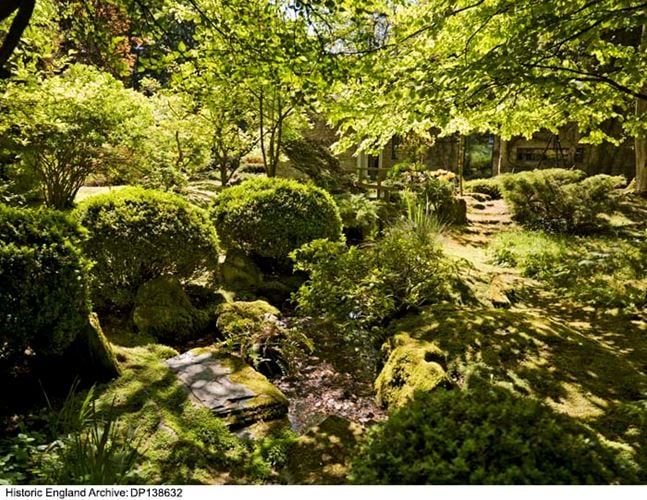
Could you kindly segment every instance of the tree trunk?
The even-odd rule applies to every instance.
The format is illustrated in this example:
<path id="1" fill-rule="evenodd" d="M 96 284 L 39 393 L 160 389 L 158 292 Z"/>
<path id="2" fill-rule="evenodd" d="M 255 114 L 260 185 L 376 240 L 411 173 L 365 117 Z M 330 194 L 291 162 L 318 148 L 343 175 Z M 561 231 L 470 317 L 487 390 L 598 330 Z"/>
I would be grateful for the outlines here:
<path id="1" fill-rule="evenodd" d="M 647 196 L 647 132 L 641 130 L 635 139 L 635 160 L 636 158 L 635 192 L 642 196 Z M 636 114 L 643 122 L 647 116 L 647 100 L 638 97 L 636 100 Z M 647 25 L 643 25 L 641 40 L 640 50 L 643 54 L 647 53 Z M 647 92 L 647 83 L 642 87 L 642 93 Z"/>
<path id="2" fill-rule="evenodd" d="M 17 9 L 18 11 L 0 48 L 0 78 L 8 76 L 8 71 L 4 67 L 18 44 L 25 29 L 29 24 L 35 5 L 35 0 L 6 0 L 0 7 L 0 21 L 7 18 Z"/>

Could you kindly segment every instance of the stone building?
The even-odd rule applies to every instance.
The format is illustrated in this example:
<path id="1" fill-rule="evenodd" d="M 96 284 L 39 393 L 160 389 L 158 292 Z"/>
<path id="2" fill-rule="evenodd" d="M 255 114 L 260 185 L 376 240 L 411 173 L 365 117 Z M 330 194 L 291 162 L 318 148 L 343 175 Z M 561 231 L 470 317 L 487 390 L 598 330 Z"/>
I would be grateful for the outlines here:
<path id="1" fill-rule="evenodd" d="M 599 145 L 584 144 L 579 141 L 579 135 L 576 125 L 564 127 L 556 134 L 542 130 L 529 139 L 518 137 L 505 141 L 498 137 L 486 134 L 463 137 L 458 136 L 439 138 L 434 145 L 428 148 L 424 158 L 425 165 L 430 169 L 443 169 L 457 172 L 461 161 L 463 165 L 464 177 L 469 178 L 495 176 L 501 173 L 522 171 L 540 168 L 576 168 L 584 171 L 589 175 L 601 174 L 624 175 L 628 180 L 635 176 L 635 158 L 633 141 L 627 139 L 619 147 L 607 142 Z M 393 137 L 377 155 L 371 155 L 350 150 L 338 156 L 341 168 L 350 172 L 356 172 L 361 178 L 374 181 L 383 180 L 391 167 L 396 163 L 410 159 L 405 157 L 398 139 Z"/>

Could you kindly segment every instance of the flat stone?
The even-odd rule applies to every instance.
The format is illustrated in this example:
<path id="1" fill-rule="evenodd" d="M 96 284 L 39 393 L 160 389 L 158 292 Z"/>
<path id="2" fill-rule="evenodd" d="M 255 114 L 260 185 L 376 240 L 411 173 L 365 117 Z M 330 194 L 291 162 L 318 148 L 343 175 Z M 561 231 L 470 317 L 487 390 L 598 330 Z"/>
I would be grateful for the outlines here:
<path id="1" fill-rule="evenodd" d="M 191 399 L 195 404 L 206 407 L 232 427 L 241 427 L 255 422 L 279 419 L 287 414 L 288 401 L 282 393 L 262 375 L 238 358 L 230 355 L 222 355 L 203 349 L 196 349 L 167 360 L 166 364 L 175 373 L 189 393 Z"/>

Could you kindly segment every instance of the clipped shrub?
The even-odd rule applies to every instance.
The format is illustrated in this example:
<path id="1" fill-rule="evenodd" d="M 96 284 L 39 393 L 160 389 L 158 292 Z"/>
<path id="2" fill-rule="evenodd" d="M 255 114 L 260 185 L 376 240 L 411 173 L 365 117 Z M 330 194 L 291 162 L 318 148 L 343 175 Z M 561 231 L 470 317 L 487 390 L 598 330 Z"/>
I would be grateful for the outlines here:
<path id="1" fill-rule="evenodd" d="M 132 305 L 137 290 L 143 283 L 165 275 L 171 274 L 181 281 L 187 281 L 217 264 L 218 256 L 218 240 L 206 212 L 175 195 L 140 188 L 131 187 L 110 193 L 89 198 L 81 203 L 75 211 L 76 218 L 88 229 L 89 237 L 83 244 L 84 254 L 95 262 L 92 272 L 92 298 L 99 307 L 115 306 L 123 307 Z"/>
<path id="2" fill-rule="evenodd" d="M 331 196 L 325 191 L 314 186 L 301 184 L 295 181 L 276 178 L 259 178 L 244 182 L 240 185 L 225 189 L 215 201 L 211 214 L 222 243 L 227 250 L 238 249 L 251 256 L 285 263 L 290 252 L 313 240 L 324 238 L 338 241 L 341 237 L 341 222 L 338 210 Z"/>
<path id="3" fill-rule="evenodd" d="M 546 169 L 504 175 L 499 178 L 504 197 L 510 206 L 516 220 L 527 227 L 554 232 L 588 232 L 600 226 L 598 215 L 615 209 L 621 192 L 617 189 L 625 183 L 624 178 L 619 176 L 598 175 L 584 179 L 584 173 L 578 170 Z"/>
<path id="4" fill-rule="evenodd" d="M 343 225 L 343 231 L 346 238 L 349 243 L 358 243 L 365 240 L 373 238 L 377 233 L 378 229 L 379 217 L 378 212 L 379 208 L 377 204 L 369 199 L 366 195 L 360 194 L 355 194 L 346 193 L 335 196 L 335 201 L 338 207 Z"/>
<path id="5" fill-rule="evenodd" d="M 10 208 L 0 204 L 0 362 L 11 364 L 24 355 L 27 348 L 39 355 L 61 355 L 74 341 L 79 331 L 86 327 L 90 310 L 87 282 L 88 263 L 83 257 L 77 245 L 83 238 L 83 230 L 68 217 L 58 212 Z"/>
<path id="6" fill-rule="evenodd" d="M 385 423 L 377 425 L 370 433 L 352 467 L 352 481 L 361 484 L 594 484 L 629 483 L 635 481 L 635 472 L 629 463 L 622 463 L 614 451 L 601 443 L 596 434 L 566 415 L 559 414 L 534 400 L 515 397 L 503 389 L 481 387 L 470 391 L 440 390 L 430 393 L 418 393 L 412 402 L 395 412 Z"/>
<path id="7" fill-rule="evenodd" d="M 465 193 L 479 193 L 488 195 L 492 200 L 501 199 L 502 197 L 501 188 L 498 178 L 485 178 L 481 179 L 475 179 L 467 181 L 464 186 Z"/>

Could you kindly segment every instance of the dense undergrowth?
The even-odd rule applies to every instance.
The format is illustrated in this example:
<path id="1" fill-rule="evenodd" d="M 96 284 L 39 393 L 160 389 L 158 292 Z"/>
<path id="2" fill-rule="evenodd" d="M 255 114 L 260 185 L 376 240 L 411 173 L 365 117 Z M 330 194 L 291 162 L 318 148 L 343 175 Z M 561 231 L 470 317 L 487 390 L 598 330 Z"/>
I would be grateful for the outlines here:
<path id="1" fill-rule="evenodd" d="M 445 254 L 437 210 L 448 206 L 450 182 L 425 175 L 422 190 L 409 192 L 398 201 L 389 218 L 378 218 L 378 205 L 356 194 L 342 212 L 345 229 L 353 228 L 352 241 L 340 241 L 339 217 L 330 195 L 292 184 L 265 182 L 260 196 L 283 200 L 285 219 L 265 233 L 246 230 L 248 246 L 234 244 L 237 220 L 259 225 L 259 212 L 225 196 L 212 217 L 174 196 L 129 189 L 85 202 L 76 213 L 86 222 L 88 238 L 78 246 L 104 255 L 103 265 L 94 265 L 92 285 L 109 299 L 123 283 L 128 299 L 100 314 L 122 374 L 111 382 L 93 386 L 85 380 L 67 395 L 52 396 L 44 410 L 35 404 L 18 415 L 6 415 L 7 431 L 0 441 L 0 482 L 45 484 L 130 483 L 217 484 L 284 483 L 306 474 L 295 473 L 293 454 L 319 448 L 321 443 L 293 434 L 287 422 L 263 422 L 253 432 L 237 435 L 207 409 L 196 407 L 165 360 L 195 346 L 209 346 L 240 357 L 270 377 L 290 372 L 311 354 L 334 358 L 334 350 L 354 352 L 344 370 L 371 375 L 379 404 L 389 408 L 391 418 L 367 434 L 359 448 L 349 447 L 334 477 L 360 483 L 643 483 L 647 456 L 641 431 L 647 420 L 645 375 L 639 369 L 647 354 L 643 339 L 647 283 L 647 249 L 643 224 L 616 214 L 619 193 L 609 191 L 616 180 L 598 179 L 602 192 L 596 205 L 575 212 L 566 224 L 552 202 L 555 189 L 567 189 L 561 207 L 582 191 L 578 174 L 548 171 L 527 184 L 529 173 L 517 178 L 522 191 L 531 185 L 535 220 L 516 209 L 517 220 L 533 228 L 503 232 L 491 241 L 488 252 L 494 264 L 516 268 L 526 278 L 501 309 L 482 299 L 476 285 L 495 281 L 492 274 L 505 268 L 479 266 Z M 252 287 L 226 290 L 223 265 L 237 265 L 238 281 L 256 279 Z M 270 280 L 292 299 L 273 301 L 262 287 Z M 235 217 L 222 225 L 218 213 L 231 203 Z M 314 223 L 297 214 L 297 208 L 308 208 L 312 200 Z M 229 253 L 224 260 L 218 256 L 218 231 Z M 260 225 L 271 226 L 278 213 L 269 209 Z M 253 200 L 259 191 L 249 182 L 228 193 L 249 189 Z M 141 251 L 163 249 L 163 263 Z M 435 188 L 441 186 L 441 202 L 429 203 Z M 350 206 L 367 208 L 353 222 Z M 289 190 L 295 190 L 305 197 L 290 201 Z M 192 253 L 193 241 L 198 241 L 197 262 Z M 510 180 L 503 196 L 516 189 Z M 437 377 L 420 383 L 419 374 Z M 329 226 L 317 219 L 334 216 Z M 186 322 L 167 321 L 186 314 Z M 295 216 L 301 224 L 290 233 Z"/>

